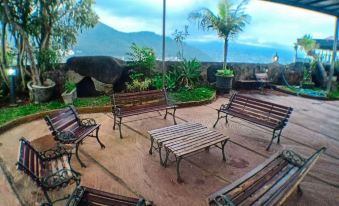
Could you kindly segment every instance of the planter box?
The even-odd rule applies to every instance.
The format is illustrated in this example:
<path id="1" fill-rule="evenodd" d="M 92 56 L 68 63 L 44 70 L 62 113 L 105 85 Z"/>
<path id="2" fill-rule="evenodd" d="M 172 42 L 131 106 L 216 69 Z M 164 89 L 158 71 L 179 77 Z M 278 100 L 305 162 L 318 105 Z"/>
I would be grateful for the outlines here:
<path id="1" fill-rule="evenodd" d="M 73 102 L 77 97 L 77 92 L 75 87 L 70 93 L 65 92 L 61 95 L 65 104 L 73 104 Z"/>
<path id="2" fill-rule="evenodd" d="M 223 93 L 228 93 L 230 92 L 232 88 L 232 84 L 234 76 L 230 76 L 228 77 L 216 75 L 216 87 L 218 90 L 219 91 Z"/>

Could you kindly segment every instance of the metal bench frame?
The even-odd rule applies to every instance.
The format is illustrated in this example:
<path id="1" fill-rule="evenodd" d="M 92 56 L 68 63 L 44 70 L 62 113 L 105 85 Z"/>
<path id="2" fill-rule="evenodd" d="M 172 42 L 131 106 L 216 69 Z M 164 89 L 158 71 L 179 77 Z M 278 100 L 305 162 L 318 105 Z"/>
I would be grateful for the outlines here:
<path id="1" fill-rule="evenodd" d="M 287 124 L 289 118 L 293 110 L 293 108 L 280 105 L 261 100 L 233 93 L 231 96 L 228 104 L 222 104 L 219 109 L 217 109 L 218 116 L 213 128 L 215 128 L 217 124 L 220 119 L 225 118 L 226 124 L 228 124 L 228 115 L 230 115 L 256 124 L 273 129 L 272 139 L 266 149 L 268 151 L 272 144 L 274 139 L 277 139 L 277 143 L 280 144 L 280 138 L 282 131 Z M 251 108 L 255 101 L 259 104 L 264 104 L 271 107 L 268 112 L 268 108 L 263 108 L 259 106 L 254 108 L 259 112 L 264 111 L 267 115 L 260 114 L 268 119 L 267 120 L 255 118 L 253 115 L 250 119 L 245 119 L 240 116 L 237 116 L 233 110 L 233 114 L 228 113 L 233 109 L 233 103 L 237 98 L 237 97 L 251 101 L 248 105 L 247 102 L 242 105 L 244 109 L 247 108 Z M 284 112 L 278 112 L 284 114 L 280 114 L 280 121 L 277 121 L 273 128 L 268 126 L 270 118 L 270 115 L 274 115 L 276 108 L 283 108 L 278 110 L 284 110 Z M 246 113 L 246 111 L 244 110 L 240 113 Z M 264 121 L 267 121 L 267 125 L 265 125 Z M 220 114 L 222 113 L 226 114 L 223 116 Z M 258 121 L 261 121 L 260 125 Z M 272 122 L 269 123 L 272 124 Z"/>
<path id="2" fill-rule="evenodd" d="M 151 206 L 152 204 L 153 203 L 149 202 L 142 198 L 139 199 L 115 194 L 106 192 L 99 190 L 83 186 L 78 186 L 74 191 L 65 206 L 79 206 L 96 205 L 100 205 L 105 206 L 103 205 L 112 206 Z"/>
<path id="3" fill-rule="evenodd" d="M 277 153 L 272 156 L 263 163 L 252 170 L 242 177 L 211 195 L 208 200 L 210 206 L 234 206 L 238 204 L 245 205 L 282 205 L 291 194 L 292 194 L 296 189 L 301 196 L 302 192 L 300 184 L 303 179 L 316 162 L 320 156 L 326 149 L 325 147 L 318 150 L 307 159 L 303 158 L 298 154 L 290 150 L 286 150 Z M 276 166 L 275 175 L 270 174 L 273 170 L 270 165 L 273 165 L 279 161 L 280 161 L 280 165 Z M 287 165 L 285 166 L 278 167 L 281 165 Z"/>
<path id="4" fill-rule="evenodd" d="M 177 106 L 175 104 L 171 104 L 168 99 L 167 94 L 165 89 L 161 90 L 154 90 L 131 93 L 112 94 L 111 98 L 112 106 L 112 113 L 114 118 L 113 123 L 113 130 L 115 130 L 117 124 L 119 128 L 120 138 L 123 138 L 121 130 L 122 118 L 128 116 L 132 116 L 152 112 L 158 112 L 161 116 L 160 110 L 166 110 L 164 117 L 165 120 L 168 114 L 172 115 L 174 124 L 176 124 L 175 114 Z M 155 101 L 160 100 L 157 102 L 149 103 L 143 104 L 146 102 L 143 100 L 151 100 Z M 173 112 L 169 112 L 170 109 L 173 109 Z M 125 102 L 123 102 L 127 100 L 127 106 Z"/>
<path id="5" fill-rule="evenodd" d="M 78 152 L 79 146 L 83 142 L 86 137 L 94 137 L 100 145 L 102 149 L 106 147 L 99 139 L 98 133 L 100 128 L 100 124 L 97 124 L 95 120 L 91 118 L 80 119 L 78 114 L 75 109 L 72 105 L 67 108 L 63 110 L 51 115 L 52 116 L 46 115 L 44 118 L 55 140 L 63 144 L 74 144 L 76 152 L 75 153 L 78 160 L 82 168 L 87 166 L 80 160 Z M 76 131 L 80 131 L 80 134 L 76 133 Z M 95 131 L 95 135 L 93 134 Z"/>
<path id="6" fill-rule="evenodd" d="M 17 169 L 22 171 L 26 174 L 30 176 L 33 181 L 42 189 L 47 202 L 42 205 L 52 205 L 56 202 L 64 200 L 69 198 L 69 195 L 60 199 L 52 201 L 48 194 L 48 191 L 62 188 L 74 182 L 78 185 L 80 184 L 80 173 L 76 172 L 71 166 L 70 162 L 72 153 L 65 148 L 58 145 L 55 147 L 45 151 L 39 152 L 31 146 L 29 141 L 23 137 L 18 141 L 20 141 L 20 145 L 18 157 L 18 162 L 16 163 Z M 68 165 L 71 169 L 60 169 L 55 172 L 45 172 L 49 175 L 44 175 L 40 176 L 41 168 L 48 164 L 48 162 L 55 161 L 58 159 L 62 158 L 67 154 Z M 71 177 L 64 177 L 65 173 L 71 173 Z M 30 162 L 33 154 L 34 162 Z"/>

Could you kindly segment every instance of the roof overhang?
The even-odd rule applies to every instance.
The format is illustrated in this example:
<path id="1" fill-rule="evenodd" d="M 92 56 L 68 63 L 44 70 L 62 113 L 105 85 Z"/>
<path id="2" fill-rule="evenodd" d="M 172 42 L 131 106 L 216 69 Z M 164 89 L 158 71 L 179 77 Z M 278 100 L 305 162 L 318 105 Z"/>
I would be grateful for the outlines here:
<path id="1" fill-rule="evenodd" d="M 288 5 L 292 6 L 306 9 L 319 12 L 322 13 L 334 16 L 339 17 L 339 0 L 262 0 L 264 1 L 273 2 Z"/>

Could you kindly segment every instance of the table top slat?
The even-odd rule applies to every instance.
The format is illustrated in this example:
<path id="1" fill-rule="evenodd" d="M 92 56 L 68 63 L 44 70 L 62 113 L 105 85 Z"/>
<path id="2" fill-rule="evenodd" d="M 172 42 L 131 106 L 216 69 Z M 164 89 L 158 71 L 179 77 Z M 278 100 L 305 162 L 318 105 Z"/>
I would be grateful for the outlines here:
<path id="1" fill-rule="evenodd" d="M 202 134 L 207 131 L 203 130 L 197 130 L 192 132 L 187 132 L 180 134 L 175 135 L 166 137 L 167 138 L 161 138 L 160 140 L 155 138 L 155 139 L 158 143 L 162 143 L 162 144 L 164 143 L 169 144 L 173 142 L 177 141 L 181 139 L 185 139 L 191 137 L 196 137 L 200 135 L 201 136 L 200 134 Z"/>
<path id="2" fill-rule="evenodd" d="M 196 127 L 200 127 L 199 123 L 183 123 L 185 124 L 180 124 L 167 127 L 163 128 L 161 128 L 149 131 L 147 132 L 151 135 L 156 135 L 169 132 L 179 131 L 183 129 L 191 128 Z"/>
<path id="3" fill-rule="evenodd" d="M 217 135 L 215 134 L 218 134 L 213 131 L 202 131 L 204 132 L 193 134 L 195 135 L 189 135 L 191 136 L 181 138 L 176 140 L 170 141 L 165 143 L 165 146 L 168 147 L 174 148 L 178 145 L 184 145 L 193 141 L 200 141 L 198 140 L 203 139 L 212 136 L 212 137 Z"/>
<path id="4" fill-rule="evenodd" d="M 206 130 L 206 128 L 196 127 L 198 128 L 190 128 L 183 130 L 182 130 L 179 132 L 175 132 L 171 133 L 171 132 L 164 134 L 151 135 L 154 137 L 154 138 L 158 140 L 165 139 L 170 136 L 176 136 L 180 135 L 178 136 L 185 134 L 189 134 L 193 132 L 196 132 L 202 130 Z"/>

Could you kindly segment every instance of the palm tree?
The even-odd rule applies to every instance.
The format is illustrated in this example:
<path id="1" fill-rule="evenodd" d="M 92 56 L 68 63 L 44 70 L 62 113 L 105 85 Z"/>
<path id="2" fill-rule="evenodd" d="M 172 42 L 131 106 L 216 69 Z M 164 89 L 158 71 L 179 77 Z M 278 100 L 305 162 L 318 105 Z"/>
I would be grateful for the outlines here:
<path id="1" fill-rule="evenodd" d="M 194 11 L 189 14 L 189 19 L 194 21 L 198 21 L 198 26 L 200 25 L 203 30 L 207 30 L 212 29 L 217 31 L 219 37 L 224 39 L 224 51 L 223 68 L 226 69 L 227 52 L 228 46 L 228 41 L 236 36 L 239 32 L 243 31 L 245 25 L 249 22 L 250 16 L 244 13 L 245 7 L 249 0 L 243 0 L 238 6 L 234 6 L 231 1 L 227 0 L 221 0 L 218 5 L 218 15 L 214 14 L 211 10 L 207 8 L 203 8 L 197 11 Z"/>

